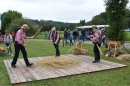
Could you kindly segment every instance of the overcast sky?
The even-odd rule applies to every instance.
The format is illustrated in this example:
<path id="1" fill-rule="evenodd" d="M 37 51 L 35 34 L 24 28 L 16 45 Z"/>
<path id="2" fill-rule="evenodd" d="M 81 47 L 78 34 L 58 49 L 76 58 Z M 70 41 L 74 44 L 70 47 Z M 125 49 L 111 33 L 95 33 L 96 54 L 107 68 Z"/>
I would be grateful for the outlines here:
<path id="1" fill-rule="evenodd" d="M 21 13 L 22 13 L 23 17 L 32 19 L 36 19 L 41 20 L 39 19 L 48 20 L 58 21 L 67 22 L 77 23 L 81 20 L 85 19 L 85 21 L 89 21 L 96 15 L 100 14 L 101 12 L 105 12 L 105 9 L 104 0 L 0 0 L 0 13 L 7 12 L 8 10 L 12 10 L 17 11 Z M 130 3 L 129 2 L 128 7 L 130 7 Z"/>

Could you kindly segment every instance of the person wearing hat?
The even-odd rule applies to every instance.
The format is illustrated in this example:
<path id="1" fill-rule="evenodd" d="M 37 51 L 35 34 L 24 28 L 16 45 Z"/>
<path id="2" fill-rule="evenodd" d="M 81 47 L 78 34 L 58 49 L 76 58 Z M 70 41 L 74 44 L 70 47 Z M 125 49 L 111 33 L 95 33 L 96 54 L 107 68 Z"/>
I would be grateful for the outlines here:
<path id="1" fill-rule="evenodd" d="M 52 27 L 52 30 L 50 31 L 52 31 L 50 35 L 50 42 L 51 40 L 56 50 L 56 56 L 55 54 L 56 57 L 60 56 L 59 45 L 60 40 L 60 36 L 58 32 L 57 32 L 55 27 Z"/>
<path id="2" fill-rule="evenodd" d="M 98 47 L 99 46 L 100 47 L 102 42 L 101 39 L 102 41 L 101 36 L 100 31 L 99 31 L 95 25 L 92 27 L 93 35 L 86 36 L 91 39 L 89 40 L 92 40 L 94 44 L 94 46 L 93 51 L 95 56 L 95 60 L 92 62 L 95 63 L 100 61 L 100 53 Z M 98 46 L 97 47 L 97 45 L 98 45 Z"/>
<path id="3" fill-rule="evenodd" d="M 14 48 L 15 46 L 15 54 L 12 62 L 11 65 L 13 68 L 16 68 L 16 64 L 19 54 L 20 49 L 23 55 L 23 57 L 27 67 L 29 67 L 33 65 L 33 63 L 30 63 L 27 57 L 27 53 L 25 49 L 26 45 L 25 43 L 24 45 L 24 39 L 30 39 L 34 38 L 34 36 L 28 37 L 27 38 L 26 33 L 29 28 L 27 24 L 23 24 L 21 28 L 21 29 L 18 30 L 15 37 Z"/>

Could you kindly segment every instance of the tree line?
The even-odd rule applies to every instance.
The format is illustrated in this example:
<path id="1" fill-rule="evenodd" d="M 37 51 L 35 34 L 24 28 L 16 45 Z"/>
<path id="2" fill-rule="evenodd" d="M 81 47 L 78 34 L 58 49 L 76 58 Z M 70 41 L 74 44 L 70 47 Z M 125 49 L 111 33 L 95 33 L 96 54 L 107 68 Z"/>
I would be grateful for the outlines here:
<path id="1" fill-rule="evenodd" d="M 1 32 L 3 33 L 7 30 L 9 30 L 11 32 L 15 32 L 20 28 L 23 23 L 27 23 L 30 27 L 31 30 L 28 31 L 28 34 L 31 35 L 35 33 L 35 31 L 43 25 L 43 29 L 42 27 L 41 31 L 48 31 L 52 29 L 50 28 L 54 26 L 58 29 L 57 30 L 63 31 L 66 27 L 66 29 L 74 30 L 75 27 L 87 25 L 102 25 L 111 24 L 107 21 L 109 20 L 108 17 L 107 12 L 103 12 L 99 14 L 94 16 L 91 21 L 85 21 L 85 19 L 83 20 L 79 20 L 79 23 L 69 23 L 65 25 L 64 26 L 62 22 L 51 21 L 47 21 L 42 19 L 39 21 L 39 25 L 38 25 L 31 21 L 26 18 L 24 18 L 22 17 L 22 13 L 16 11 L 10 10 L 8 11 L 3 13 L 2 16 L 2 25 L 1 29 L 2 28 Z M 124 23 L 127 27 L 127 28 L 129 27 L 130 29 L 130 9 L 127 8 L 126 11 L 125 20 L 122 21 L 124 22 L 123 25 Z M 117 15 L 119 15 L 118 13 Z M 115 21 L 114 19 L 113 21 Z"/>

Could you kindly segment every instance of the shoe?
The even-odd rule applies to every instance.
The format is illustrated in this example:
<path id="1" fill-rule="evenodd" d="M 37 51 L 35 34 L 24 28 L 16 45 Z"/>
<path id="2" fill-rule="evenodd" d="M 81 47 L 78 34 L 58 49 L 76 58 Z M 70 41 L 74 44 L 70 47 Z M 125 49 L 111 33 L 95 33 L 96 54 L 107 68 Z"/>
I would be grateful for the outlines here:
<path id="1" fill-rule="evenodd" d="M 26 66 L 29 67 L 30 67 L 34 64 L 32 63 L 30 63 Z"/>
<path id="2" fill-rule="evenodd" d="M 100 62 L 100 60 L 94 60 L 93 63 Z"/>
<path id="3" fill-rule="evenodd" d="M 14 65 L 10 65 L 13 67 L 11 68 L 16 68 L 16 66 Z"/>

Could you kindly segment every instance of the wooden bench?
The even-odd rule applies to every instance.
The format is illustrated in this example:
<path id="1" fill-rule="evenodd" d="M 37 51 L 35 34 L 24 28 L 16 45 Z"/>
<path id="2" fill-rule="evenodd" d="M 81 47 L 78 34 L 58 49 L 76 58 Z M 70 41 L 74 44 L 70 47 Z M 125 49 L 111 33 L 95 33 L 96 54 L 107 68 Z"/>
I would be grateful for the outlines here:
<path id="1" fill-rule="evenodd" d="M 5 53 L 5 48 L 4 47 L 0 47 L 0 53 Z"/>

